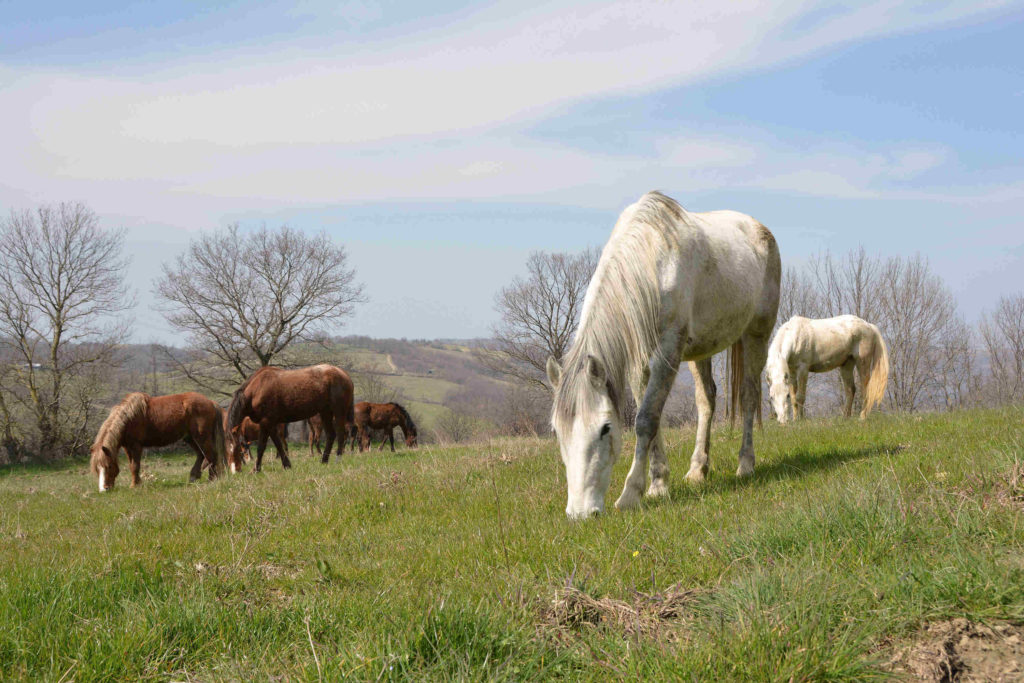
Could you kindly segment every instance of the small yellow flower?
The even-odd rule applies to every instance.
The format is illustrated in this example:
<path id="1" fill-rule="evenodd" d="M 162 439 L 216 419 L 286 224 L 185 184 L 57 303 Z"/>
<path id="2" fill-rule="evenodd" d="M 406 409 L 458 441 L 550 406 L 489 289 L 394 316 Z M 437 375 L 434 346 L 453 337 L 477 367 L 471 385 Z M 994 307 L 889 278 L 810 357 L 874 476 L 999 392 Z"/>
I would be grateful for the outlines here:
<path id="1" fill-rule="evenodd" d="M 639 554 L 639 550 L 635 550 L 632 554 L 632 555 L 634 558 L 638 556 Z"/>

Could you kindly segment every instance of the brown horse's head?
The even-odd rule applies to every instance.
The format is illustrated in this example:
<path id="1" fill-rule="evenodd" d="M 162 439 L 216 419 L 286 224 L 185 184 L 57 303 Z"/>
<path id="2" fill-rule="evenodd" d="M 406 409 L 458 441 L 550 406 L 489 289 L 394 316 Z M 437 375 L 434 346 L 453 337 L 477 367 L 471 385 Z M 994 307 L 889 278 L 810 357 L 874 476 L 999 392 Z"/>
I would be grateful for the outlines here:
<path id="1" fill-rule="evenodd" d="M 97 475 L 99 491 L 102 492 L 113 488 L 119 471 L 119 465 L 115 456 L 108 447 L 98 443 L 95 443 L 91 450 L 90 468 L 93 474 Z"/>
<path id="2" fill-rule="evenodd" d="M 241 424 L 233 428 L 226 434 L 225 443 L 226 456 L 229 469 L 232 473 L 236 473 L 240 472 L 245 460 L 247 453 L 247 445 L 243 440 Z"/>
<path id="3" fill-rule="evenodd" d="M 392 405 L 399 415 L 399 423 L 403 431 L 407 447 L 413 448 L 418 445 L 418 431 L 412 417 L 404 407 L 396 403 L 392 403 Z"/>

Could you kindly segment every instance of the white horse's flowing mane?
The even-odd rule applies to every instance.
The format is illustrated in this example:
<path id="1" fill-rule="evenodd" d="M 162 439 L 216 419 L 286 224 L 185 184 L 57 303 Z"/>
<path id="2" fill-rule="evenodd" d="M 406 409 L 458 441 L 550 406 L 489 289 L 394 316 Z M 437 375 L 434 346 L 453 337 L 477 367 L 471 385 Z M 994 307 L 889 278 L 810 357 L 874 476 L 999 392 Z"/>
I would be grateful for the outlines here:
<path id="1" fill-rule="evenodd" d="M 621 414 L 623 393 L 627 380 L 635 386 L 658 343 L 661 311 L 660 267 L 666 255 L 679 251 L 679 225 L 689 222 L 685 210 L 674 200 L 658 192 L 649 192 L 622 214 L 602 254 L 587 291 L 573 345 L 565 356 L 561 378 L 555 392 L 551 423 L 559 429 L 567 429 L 576 415 L 584 414 L 593 407 L 587 399 L 588 360 L 591 356 L 601 363 L 607 374 L 608 392 L 615 407 Z"/>

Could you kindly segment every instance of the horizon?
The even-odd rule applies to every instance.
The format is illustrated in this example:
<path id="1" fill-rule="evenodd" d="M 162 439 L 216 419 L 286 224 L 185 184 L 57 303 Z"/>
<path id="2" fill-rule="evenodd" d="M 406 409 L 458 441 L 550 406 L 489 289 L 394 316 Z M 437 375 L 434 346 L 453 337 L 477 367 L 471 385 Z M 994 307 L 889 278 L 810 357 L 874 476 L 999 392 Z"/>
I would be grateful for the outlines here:
<path id="1" fill-rule="evenodd" d="M 1017 55 L 1024 32 L 1024 1 L 874 3 L 852 9 L 837 3 L 696 3 L 687 7 L 645 2 L 557 3 L 527 10 L 515 3 L 451 3 L 429 9 L 384 3 L 227 5 L 196 12 L 172 3 L 93 3 L 89 7 L 7 3 L 0 29 L 0 112 L 10 143 L 0 165 L 0 211 L 20 210 L 55 201 L 83 201 L 108 228 L 125 228 L 130 283 L 138 293 L 132 342 L 181 343 L 155 308 L 150 288 L 161 264 L 180 252 L 195 233 L 239 222 L 244 230 L 284 224 L 311 232 L 323 230 L 344 245 L 369 298 L 334 335 L 434 341 L 490 338 L 495 292 L 522 271 L 529 251 L 575 251 L 604 244 L 620 211 L 646 191 L 659 188 L 693 212 L 729 208 L 755 216 L 776 234 L 785 266 L 798 266 L 825 247 L 840 255 L 862 244 L 871 255 L 924 255 L 950 288 L 968 321 L 1024 287 L 1024 147 L 1018 131 L 1024 108 L 1024 78 Z"/>

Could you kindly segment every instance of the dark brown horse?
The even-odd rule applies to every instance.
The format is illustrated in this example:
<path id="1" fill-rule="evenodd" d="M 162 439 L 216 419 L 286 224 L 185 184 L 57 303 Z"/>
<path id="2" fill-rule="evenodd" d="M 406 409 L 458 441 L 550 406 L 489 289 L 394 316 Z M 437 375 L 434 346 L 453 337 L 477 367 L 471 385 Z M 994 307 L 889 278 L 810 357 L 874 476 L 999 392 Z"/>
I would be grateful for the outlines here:
<path id="1" fill-rule="evenodd" d="M 250 418 L 246 417 L 242 422 L 239 441 L 242 450 L 240 459 L 235 452 L 236 444 L 234 439 L 227 439 L 226 445 L 227 461 L 233 472 L 237 472 L 236 462 L 243 462 L 248 463 L 251 459 L 251 445 L 258 440 L 260 433 L 259 425 L 253 422 Z M 284 455 L 287 455 L 287 423 L 282 423 L 277 426 L 277 438 L 274 446 L 279 442 L 284 446 Z M 228 416 L 227 409 L 221 409 L 225 434 L 229 431 L 228 426 Z M 279 449 L 276 453 L 281 460 L 282 453 Z"/>
<path id="2" fill-rule="evenodd" d="M 390 439 L 391 452 L 395 452 L 393 431 L 395 427 L 401 427 L 407 447 L 413 448 L 417 446 L 418 435 L 416 427 L 409 413 L 399 404 L 393 402 L 387 403 L 379 403 L 361 402 L 355 405 L 355 423 L 358 431 L 360 451 L 369 448 L 371 430 L 382 430 L 385 434 L 380 447 L 380 451 Z"/>
<path id="3" fill-rule="evenodd" d="M 133 488 L 139 483 L 142 449 L 149 447 L 166 446 L 183 439 L 196 454 L 196 461 L 190 472 L 190 482 L 200 477 L 204 462 L 210 466 L 210 480 L 220 475 L 225 459 L 225 437 L 220 410 L 214 402 L 200 394 L 192 392 L 154 397 L 140 392 L 129 394 L 113 408 L 101 426 L 91 450 L 90 469 L 98 478 L 100 492 L 113 488 L 119 471 L 118 454 L 123 446 L 129 460 Z"/>
<path id="4" fill-rule="evenodd" d="M 289 370 L 269 366 L 257 369 L 235 393 L 228 409 L 228 437 L 239 441 L 242 422 L 246 416 L 260 427 L 257 445 L 256 472 L 261 471 L 262 459 L 268 437 L 274 440 L 284 468 L 290 468 L 291 464 L 283 445 L 279 442 L 276 426 L 283 423 L 306 420 L 315 415 L 319 416 L 327 436 L 327 444 L 321 461 L 327 464 L 336 434 L 339 438 L 339 453 L 343 451 L 349 424 L 353 423 L 353 384 L 346 372 L 334 366 L 323 364 L 305 368 Z"/>

